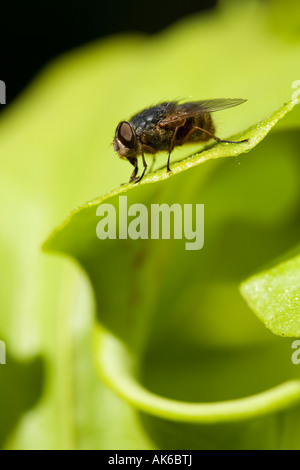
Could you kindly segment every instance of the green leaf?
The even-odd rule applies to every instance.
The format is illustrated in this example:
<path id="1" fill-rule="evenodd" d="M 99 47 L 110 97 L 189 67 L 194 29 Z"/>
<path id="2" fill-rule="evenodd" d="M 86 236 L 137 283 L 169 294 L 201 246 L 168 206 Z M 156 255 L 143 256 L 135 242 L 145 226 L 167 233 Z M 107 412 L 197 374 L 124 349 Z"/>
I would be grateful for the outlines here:
<path id="1" fill-rule="evenodd" d="M 227 448 L 238 442 L 241 448 L 255 446 L 275 446 L 273 437 L 269 440 L 269 428 L 284 410 L 296 409 L 300 401 L 299 375 L 291 361 L 290 345 L 276 341 L 259 325 L 240 297 L 238 291 L 239 282 L 253 271 L 278 256 L 297 242 L 299 221 L 293 210 L 286 216 L 288 207 L 292 207 L 299 198 L 297 157 L 298 131 L 271 134 L 269 139 L 262 140 L 280 118 L 293 108 L 294 103 L 288 103 L 268 118 L 240 134 L 239 138 L 249 138 L 249 143 L 240 145 L 216 145 L 199 154 L 173 165 L 172 176 L 167 175 L 165 168 L 145 178 L 141 184 L 124 185 L 104 196 L 75 209 L 65 223 L 54 232 L 44 245 L 44 249 L 72 255 L 85 269 L 93 285 L 96 298 L 98 322 L 114 334 L 101 330 L 95 341 L 96 360 L 104 380 L 132 405 L 142 413 L 142 422 L 160 449 L 170 445 L 167 436 L 170 432 L 175 436 L 172 447 L 186 441 L 191 446 L 215 447 L 205 425 L 212 422 L 218 427 L 230 426 L 231 441 L 226 443 L 220 435 L 216 446 Z M 186 252 L 183 240 L 99 240 L 96 236 L 97 206 L 108 202 L 114 206 L 118 219 L 127 210 L 119 207 L 120 197 L 126 195 L 128 207 L 137 201 L 149 208 L 153 203 L 202 202 L 208 207 L 205 231 L 208 247 L 198 252 Z M 251 152 L 243 155 L 240 167 L 234 159 L 225 158 L 252 147 Z M 206 444 L 194 443 L 195 432 L 203 438 Z M 278 193 L 279 183 L 290 189 L 283 195 Z M 257 438 L 252 426 L 263 430 Z M 289 145 L 288 155 L 282 160 L 282 154 Z M 269 367 L 273 360 L 278 364 L 276 369 Z M 269 244 L 269 236 L 275 231 L 273 242 Z M 188 432 L 186 426 L 192 422 L 192 427 Z M 278 429 L 279 436 L 283 436 L 283 429 Z M 226 385 L 222 378 L 226 370 Z M 269 179 L 266 192 L 266 173 Z M 243 242 L 250 248 L 245 251 Z"/>
<path id="2" fill-rule="evenodd" d="M 265 325 L 268 328 L 274 333 L 283 336 L 296 337 L 300 337 L 300 256 L 279 264 L 273 268 L 258 274 L 245 281 L 241 286 L 241 292 L 248 303 L 253 310 Z"/>
<path id="3" fill-rule="evenodd" d="M 300 404 L 300 380 L 290 381 L 259 394 L 236 400 L 211 403 L 191 403 L 167 399 L 150 392 L 139 384 L 134 378 L 134 359 L 121 342 L 107 332 L 103 332 L 99 339 L 99 357 L 100 371 L 106 381 L 135 407 L 149 414 L 174 421 L 200 423 L 218 423 L 240 421 L 246 418 L 253 418 L 292 406 L 295 403 Z"/>

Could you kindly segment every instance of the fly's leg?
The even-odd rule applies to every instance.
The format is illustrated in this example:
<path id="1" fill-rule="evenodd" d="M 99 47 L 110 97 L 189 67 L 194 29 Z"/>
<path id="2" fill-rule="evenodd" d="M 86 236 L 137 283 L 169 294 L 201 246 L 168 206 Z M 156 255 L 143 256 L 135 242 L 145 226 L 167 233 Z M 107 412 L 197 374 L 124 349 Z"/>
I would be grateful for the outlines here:
<path id="1" fill-rule="evenodd" d="M 130 183 L 134 182 L 136 180 L 136 176 L 138 171 L 138 165 L 136 157 L 135 159 L 129 159 L 128 157 L 128 161 L 134 166 L 134 169 L 131 175 L 129 182 Z"/>
<path id="2" fill-rule="evenodd" d="M 143 166 L 144 166 L 142 174 L 140 177 L 141 178 L 136 179 L 135 183 L 139 183 L 141 181 L 145 174 L 147 168 L 147 164 L 144 156 L 143 148 L 141 146 L 141 154 L 143 162 Z"/>
<path id="3" fill-rule="evenodd" d="M 170 141 L 168 157 L 167 164 L 167 172 L 171 172 L 170 165 L 170 156 L 172 151 L 174 147 L 175 141 L 176 136 L 179 128 L 183 126 L 186 122 L 186 118 L 180 125 L 176 127 L 173 133 L 172 137 Z"/>
<path id="4" fill-rule="evenodd" d="M 183 139 L 182 138 L 181 144 L 184 144 L 189 139 L 191 135 L 194 131 L 199 130 L 207 134 L 212 138 L 218 142 L 221 143 L 241 143 L 248 142 L 248 139 L 245 139 L 240 141 L 236 141 L 224 140 L 219 138 L 205 129 L 201 128 L 197 126 L 194 126 Z"/>

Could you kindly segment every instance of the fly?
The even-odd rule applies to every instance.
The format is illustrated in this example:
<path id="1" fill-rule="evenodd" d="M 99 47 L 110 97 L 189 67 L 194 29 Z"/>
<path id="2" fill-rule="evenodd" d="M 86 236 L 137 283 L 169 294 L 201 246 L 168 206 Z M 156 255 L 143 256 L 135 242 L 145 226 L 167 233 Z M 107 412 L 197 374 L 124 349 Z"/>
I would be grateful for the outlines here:
<path id="1" fill-rule="evenodd" d="M 128 121 L 121 121 L 117 126 L 113 145 L 120 158 L 128 160 L 134 168 L 130 178 L 129 182 L 140 182 L 144 176 L 147 168 L 147 164 L 145 158 L 145 152 L 154 155 L 158 152 L 163 151 L 168 151 L 167 170 L 170 173 L 170 157 L 174 147 L 183 145 L 188 143 L 205 142 L 214 138 L 217 142 L 238 143 L 247 142 L 248 139 L 237 141 L 223 140 L 215 135 L 215 128 L 210 113 L 237 106 L 248 100 L 242 99 L 215 99 L 180 103 L 176 101 L 162 103 L 144 110 L 136 114 Z M 143 168 L 141 176 L 137 178 L 138 168 L 138 156 L 142 156 Z"/>

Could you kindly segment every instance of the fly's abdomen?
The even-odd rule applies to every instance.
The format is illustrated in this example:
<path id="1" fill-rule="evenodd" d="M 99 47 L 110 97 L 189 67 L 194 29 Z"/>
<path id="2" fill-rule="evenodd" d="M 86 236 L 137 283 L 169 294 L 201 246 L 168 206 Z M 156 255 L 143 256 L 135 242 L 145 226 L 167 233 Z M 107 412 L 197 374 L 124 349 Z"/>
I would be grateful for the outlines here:
<path id="1" fill-rule="evenodd" d="M 211 138 L 207 133 L 201 130 L 199 130 L 203 129 L 214 135 L 214 127 L 211 116 L 207 114 L 197 116 L 187 119 L 183 126 L 179 127 L 177 132 L 176 141 L 175 145 L 181 145 L 184 143 L 206 141 L 210 140 Z M 200 129 L 196 129 L 199 127 Z"/>
<path id="2" fill-rule="evenodd" d="M 198 127 L 207 131 L 211 134 L 214 134 L 215 130 L 215 128 L 210 114 L 204 114 L 194 118 L 194 126 Z M 211 139 L 211 138 L 208 134 L 204 132 L 199 130 L 195 130 L 191 135 L 190 137 L 190 141 L 207 141 Z"/>

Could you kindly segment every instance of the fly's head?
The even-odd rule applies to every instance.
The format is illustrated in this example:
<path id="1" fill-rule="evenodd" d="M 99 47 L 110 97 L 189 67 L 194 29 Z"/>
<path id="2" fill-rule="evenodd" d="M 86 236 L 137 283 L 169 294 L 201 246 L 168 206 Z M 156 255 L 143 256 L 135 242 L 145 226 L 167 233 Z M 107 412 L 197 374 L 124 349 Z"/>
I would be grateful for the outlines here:
<path id="1" fill-rule="evenodd" d="M 137 140 L 135 131 L 133 127 L 128 121 L 123 121 L 118 124 L 113 142 L 114 150 L 118 153 L 119 157 L 125 159 L 133 157 L 137 155 L 138 146 L 137 145 Z"/>

